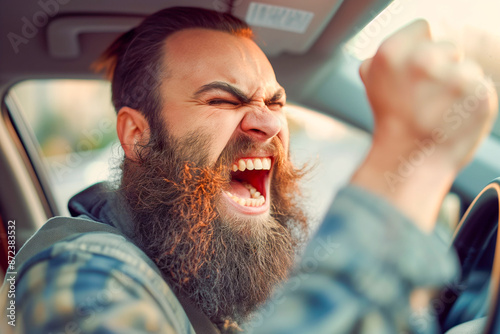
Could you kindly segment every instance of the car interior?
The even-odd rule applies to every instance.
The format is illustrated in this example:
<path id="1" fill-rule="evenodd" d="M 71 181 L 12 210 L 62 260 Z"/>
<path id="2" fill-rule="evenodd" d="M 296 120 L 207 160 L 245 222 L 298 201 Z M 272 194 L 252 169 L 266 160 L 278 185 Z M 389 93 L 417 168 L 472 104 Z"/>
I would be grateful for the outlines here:
<path id="1" fill-rule="evenodd" d="M 9 262 L 7 235 L 8 225 L 15 224 L 16 249 L 20 248 L 33 233 L 51 217 L 68 214 L 67 201 L 77 192 L 94 183 L 104 180 L 116 181 L 120 151 L 115 132 L 115 112 L 111 104 L 110 84 L 91 65 L 114 39 L 137 24 L 146 16 L 166 7 L 191 6 L 231 13 L 249 23 L 254 30 L 256 42 L 265 52 L 274 68 L 278 81 L 286 90 L 289 103 L 287 107 L 291 137 L 291 151 L 296 164 L 311 163 L 316 166 L 303 186 L 312 220 L 311 231 L 318 225 L 338 190 L 345 184 L 370 147 L 373 119 L 358 71 L 361 62 L 372 55 L 383 40 L 399 28 L 418 18 L 429 20 L 435 39 L 449 38 L 464 49 L 464 55 L 479 62 L 498 87 L 500 68 L 495 60 L 500 53 L 499 5 L 491 0 L 468 1 L 354 0 L 320 0 L 308 2 L 295 0 L 142 0 L 30 0 L 10 1 L 0 0 L 0 98 L 0 278 L 6 272 Z M 491 133 L 482 144 L 471 163 L 460 173 L 443 202 L 437 229 L 444 241 L 457 249 L 462 267 L 460 282 L 446 287 L 432 303 L 445 333 L 500 333 L 498 289 L 500 282 L 500 247 L 496 247 L 500 201 L 500 160 L 500 121 L 496 121 Z"/>

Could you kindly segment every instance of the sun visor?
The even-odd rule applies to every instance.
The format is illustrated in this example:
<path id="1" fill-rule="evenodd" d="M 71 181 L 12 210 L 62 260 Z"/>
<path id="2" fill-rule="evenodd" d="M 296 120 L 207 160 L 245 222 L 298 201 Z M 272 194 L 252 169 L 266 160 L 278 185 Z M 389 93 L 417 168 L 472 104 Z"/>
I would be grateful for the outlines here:
<path id="1" fill-rule="evenodd" d="M 280 0 L 263 2 L 236 0 L 230 9 L 224 1 L 219 8 L 212 8 L 224 11 L 230 11 L 238 17 L 248 22 L 254 30 L 256 37 L 256 41 L 268 56 L 275 56 L 285 52 L 298 54 L 305 53 L 315 41 L 338 9 L 343 0 L 307 3 L 302 1 Z M 144 16 L 116 16 L 69 15 L 53 18 L 47 26 L 47 40 L 49 53 L 52 58 L 61 59 L 75 59 L 81 56 L 79 37 L 84 34 L 123 33 L 141 22 Z M 189 1 L 185 4 L 189 6 Z"/>
<path id="2" fill-rule="evenodd" d="M 319 1 L 311 2 L 292 0 L 278 0 L 270 2 L 240 1 L 236 1 L 239 5 L 233 7 L 233 14 L 243 19 L 251 25 L 256 35 L 256 41 L 268 56 L 276 56 L 284 52 L 299 54 L 306 53 L 328 24 L 342 3 L 342 0 L 330 1 Z"/>
<path id="3" fill-rule="evenodd" d="M 72 16 L 57 18 L 50 22 L 47 31 L 47 40 L 49 53 L 52 58 L 67 59 L 78 58 L 80 54 L 79 35 L 89 33 L 122 33 L 139 24 L 144 17 L 121 17 L 89 16 L 77 17 Z"/>

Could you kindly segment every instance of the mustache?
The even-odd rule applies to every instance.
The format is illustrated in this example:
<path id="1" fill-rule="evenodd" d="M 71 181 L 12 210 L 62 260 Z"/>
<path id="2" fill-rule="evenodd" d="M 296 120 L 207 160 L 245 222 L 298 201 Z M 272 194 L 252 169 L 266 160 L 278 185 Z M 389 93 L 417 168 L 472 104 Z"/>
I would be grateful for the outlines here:
<path id="1" fill-rule="evenodd" d="M 187 197 L 197 197 L 199 188 L 206 190 L 201 195 L 210 198 L 213 203 L 224 188 L 228 188 L 231 179 L 230 175 L 232 163 L 240 157 L 248 155 L 254 152 L 264 152 L 273 158 L 276 166 L 286 166 L 286 156 L 284 147 L 281 141 L 275 137 L 269 142 L 257 142 L 247 135 L 241 134 L 227 144 L 213 165 L 208 165 L 211 140 L 211 135 L 189 134 L 179 139 L 159 137 L 153 138 L 148 144 L 136 146 L 135 153 L 137 159 L 129 162 L 130 167 L 137 166 L 142 170 L 144 182 L 142 190 L 138 195 L 137 201 L 141 204 L 142 209 L 151 210 L 164 205 L 170 207 L 183 200 Z M 169 184 L 165 188 L 160 184 Z M 124 184 L 122 188 L 128 186 Z M 155 192 L 150 191 L 155 188 Z"/>
<path id="2" fill-rule="evenodd" d="M 230 169 L 231 166 L 238 158 L 246 156 L 256 152 L 262 153 L 273 158 L 282 160 L 286 158 L 285 149 L 281 140 L 276 137 L 267 142 L 260 142 L 253 139 L 248 135 L 243 133 L 238 134 L 234 139 L 230 140 L 218 157 L 215 163 L 210 163 L 210 147 L 214 139 L 212 134 L 208 130 L 203 131 L 199 131 L 189 133 L 180 138 L 176 139 L 172 138 L 169 134 L 164 132 L 159 135 L 154 135 L 148 144 L 137 147 L 136 156 L 153 151 L 160 152 L 171 152 L 171 158 L 177 158 L 183 156 L 183 161 L 176 161 L 181 164 L 187 164 L 199 168 L 211 167 L 214 171 L 223 171 L 227 173 L 226 169 Z"/>

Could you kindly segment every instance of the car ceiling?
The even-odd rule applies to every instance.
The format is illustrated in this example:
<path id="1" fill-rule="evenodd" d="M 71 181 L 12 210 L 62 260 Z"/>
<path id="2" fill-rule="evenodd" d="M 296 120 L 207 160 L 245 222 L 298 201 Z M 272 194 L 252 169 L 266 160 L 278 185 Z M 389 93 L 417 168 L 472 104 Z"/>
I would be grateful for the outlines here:
<path id="1" fill-rule="evenodd" d="M 256 35 L 256 41 L 267 54 L 276 70 L 279 81 L 287 90 L 289 97 L 303 92 L 303 82 L 313 85 L 314 78 L 330 60 L 340 44 L 356 32 L 355 27 L 362 27 L 391 1 L 385 0 L 320 0 L 307 2 L 298 0 L 265 0 L 257 2 L 248 0 L 197 0 L 169 0 L 165 1 L 149 0 L 138 1 L 134 0 L 30 0 L 12 1 L 0 0 L 0 29 L 4 37 L 0 41 L 0 94 L 4 95 L 7 89 L 14 83 L 25 79 L 42 78 L 93 78 L 100 77 L 90 70 L 90 65 L 113 39 L 136 24 L 147 15 L 163 8 L 177 6 L 193 6 L 229 12 L 243 19 L 251 19 Z M 295 11 L 287 17 L 307 13 L 298 19 L 309 20 L 302 31 L 289 31 L 298 25 L 293 23 L 279 29 L 266 27 L 266 23 L 273 23 L 279 10 L 263 10 L 261 5 L 284 7 Z M 34 31 L 28 27 L 31 22 Z"/>

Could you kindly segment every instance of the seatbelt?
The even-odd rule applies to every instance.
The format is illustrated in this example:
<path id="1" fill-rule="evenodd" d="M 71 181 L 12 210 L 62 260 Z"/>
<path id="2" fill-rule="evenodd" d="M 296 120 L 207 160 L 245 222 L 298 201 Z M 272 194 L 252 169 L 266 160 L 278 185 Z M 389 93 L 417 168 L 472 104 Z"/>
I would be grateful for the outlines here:
<path id="1" fill-rule="evenodd" d="M 77 218 L 56 217 L 51 219 L 31 237 L 16 255 L 15 259 L 18 269 L 24 263 L 32 257 L 56 243 L 70 237 L 77 237 L 78 235 L 90 232 L 105 232 L 119 235 L 132 242 L 128 237 L 123 234 L 116 228 L 110 225 L 86 219 Z M 192 326 L 197 334 L 221 334 L 217 328 L 203 312 L 197 307 L 185 296 L 180 296 L 171 288 L 185 312 Z M 157 266 L 144 254 L 150 265 Z"/>
<path id="2" fill-rule="evenodd" d="M 202 311 L 191 302 L 188 298 L 184 296 L 179 294 L 175 294 L 178 300 L 182 306 L 196 333 L 205 334 L 221 334 L 219 330 Z"/>

